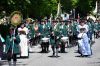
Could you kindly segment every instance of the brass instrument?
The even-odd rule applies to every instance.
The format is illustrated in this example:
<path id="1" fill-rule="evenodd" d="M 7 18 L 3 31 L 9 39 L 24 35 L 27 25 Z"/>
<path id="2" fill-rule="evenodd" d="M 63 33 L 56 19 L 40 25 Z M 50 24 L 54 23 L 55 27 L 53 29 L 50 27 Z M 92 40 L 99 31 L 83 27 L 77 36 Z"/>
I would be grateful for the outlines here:
<path id="1" fill-rule="evenodd" d="M 21 12 L 17 11 L 13 11 L 15 12 L 11 13 L 10 17 L 10 21 L 13 26 L 16 26 L 20 24 L 22 20 L 23 16 L 22 16 Z"/>

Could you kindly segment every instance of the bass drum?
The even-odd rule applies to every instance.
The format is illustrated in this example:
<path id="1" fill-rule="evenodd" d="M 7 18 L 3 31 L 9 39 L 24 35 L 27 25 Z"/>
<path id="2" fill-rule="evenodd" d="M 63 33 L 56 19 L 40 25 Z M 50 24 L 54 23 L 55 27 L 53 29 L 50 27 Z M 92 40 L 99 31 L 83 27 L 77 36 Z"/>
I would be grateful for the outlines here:
<path id="1" fill-rule="evenodd" d="M 44 42 L 46 42 L 44 43 L 49 42 L 49 38 L 45 38 L 47 37 L 41 39 L 43 43 Z"/>
<path id="2" fill-rule="evenodd" d="M 61 40 L 63 42 L 67 42 L 68 41 L 68 37 L 62 37 Z"/>

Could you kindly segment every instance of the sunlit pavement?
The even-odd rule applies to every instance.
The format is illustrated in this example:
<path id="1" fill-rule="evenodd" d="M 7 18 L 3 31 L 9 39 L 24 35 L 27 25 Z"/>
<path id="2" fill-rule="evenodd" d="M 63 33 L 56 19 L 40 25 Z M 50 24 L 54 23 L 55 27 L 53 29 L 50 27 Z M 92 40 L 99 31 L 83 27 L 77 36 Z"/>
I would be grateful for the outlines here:
<path id="1" fill-rule="evenodd" d="M 59 57 L 52 57 L 52 53 L 51 48 L 50 46 L 50 52 L 48 53 L 39 53 L 41 50 L 40 45 L 36 46 L 35 45 L 32 49 L 32 53 L 29 54 L 29 58 L 19 59 L 18 58 L 17 65 L 15 66 L 100 66 L 100 38 L 98 39 L 96 39 L 95 42 L 96 42 L 92 47 L 93 55 L 90 57 L 85 58 L 87 57 L 76 57 L 80 55 L 77 53 L 76 54 L 77 48 L 78 47 L 66 48 L 66 53 L 59 53 Z M 7 61 L 1 61 L 0 64 L 3 64 L 1 65 L 0 66 L 8 66 L 8 65 Z"/>

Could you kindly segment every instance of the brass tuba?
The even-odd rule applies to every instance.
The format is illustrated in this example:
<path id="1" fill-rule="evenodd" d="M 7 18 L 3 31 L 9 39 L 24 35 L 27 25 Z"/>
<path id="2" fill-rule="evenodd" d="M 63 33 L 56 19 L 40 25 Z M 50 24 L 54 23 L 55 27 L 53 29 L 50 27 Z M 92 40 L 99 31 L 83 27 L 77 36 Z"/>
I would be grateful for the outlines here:
<path id="1" fill-rule="evenodd" d="M 15 26 L 19 25 L 22 21 L 23 17 L 21 13 L 22 12 L 16 11 L 15 11 L 11 13 L 10 17 L 10 21 L 13 26 Z"/>

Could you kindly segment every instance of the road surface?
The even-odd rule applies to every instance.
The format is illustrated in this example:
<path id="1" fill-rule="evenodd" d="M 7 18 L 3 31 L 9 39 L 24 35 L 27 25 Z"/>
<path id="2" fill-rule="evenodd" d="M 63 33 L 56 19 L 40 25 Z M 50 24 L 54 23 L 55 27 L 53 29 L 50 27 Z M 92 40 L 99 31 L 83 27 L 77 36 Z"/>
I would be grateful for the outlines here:
<path id="1" fill-rule="evenodd" d="M 39 45 L 32 48 L 33 52 L 32 54 L 31 52 L 29 58 L 23 59 L 18 59 L 17 64 L 17 66 L 100 66 L 100 38 L 98 39 L 97 40 L 96 38 L 95 43 L 92 47 L 93 55 L 92 56 L 87 58 L 78 57 L 76 57 L 80 55 L 77 53 L 76 54 L 77 49 L 77 45 L 76 47 L 68 48 L 66 48 L 66 52 L 68 53 L 59 53 L 59 57 L 58 58 L 54 57 L 51 57 L 52 53 L 51 48 L 49 53 L 39 53 L 40 50 L 41 52 L 40 46 Z M 1 66 L 8 66 L 8 65 L 7 61 L 1 61 L 0 63 L 3 65 L 0 65 Z"/>

